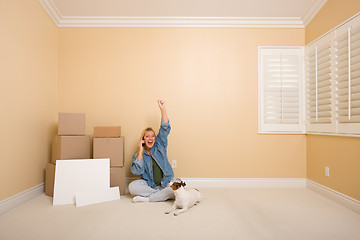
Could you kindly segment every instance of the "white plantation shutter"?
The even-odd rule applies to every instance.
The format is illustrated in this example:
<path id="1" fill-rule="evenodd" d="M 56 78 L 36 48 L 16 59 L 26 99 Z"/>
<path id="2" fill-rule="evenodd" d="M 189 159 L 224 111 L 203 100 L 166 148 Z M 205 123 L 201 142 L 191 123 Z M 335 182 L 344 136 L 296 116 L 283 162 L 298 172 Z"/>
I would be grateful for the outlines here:
<path id="1" fill-rule="evenodd" d="M 268 132 L 302 132 L 304 128 L 303 125 L 303 70 L 303 48 L 273 48 L 259 47 L 259 112 L 259 132 L 265 133 Z"/>
<path id="2" fill-rule="evenodd" d="M 331 36 L 327 36 L 306 48 L 306 84 L 307 130 L 311 132 L 312 131 L 332 132 L 336 128 L 334 128 L 332 112 L 332 103 L 331 56 Z"/>
<path id="3" fill-rule="evenodd" d="M 307 132 L 360 136 L 360 13 L 336 28 L 312 43 L 305 47 L 306 57 L 306 106 Z"/>
<path id="4" fill-rule="evenodd" d="M 329 134 L 351 136 L 360 136 L 360 12 L 352 18 L 305 47 L 305 68 L 303 68 L 303 49 L 299 47 L 259 47 L 259 133 L 306 133 Z M 303 112 L 306 117 L 306 132 L 304 129 Z"/>
<path id="5" fill-rule="evenodd" d="M 336 31 L 335 44 L 335 53 L 336 57 L 335 68 L 337 111 L 338 131 L 340 133 L 360 133 L 360 19 L 354 19 Z"/>

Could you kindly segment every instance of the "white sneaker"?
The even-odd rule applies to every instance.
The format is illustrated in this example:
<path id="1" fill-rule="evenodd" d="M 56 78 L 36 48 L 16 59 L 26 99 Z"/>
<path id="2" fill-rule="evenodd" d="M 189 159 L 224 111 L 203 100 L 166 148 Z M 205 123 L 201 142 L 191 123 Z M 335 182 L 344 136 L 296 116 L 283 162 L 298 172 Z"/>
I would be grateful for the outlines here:
<path id="1" fill-rule="evenodd" d="M 137 202 L 150 202 L 150 201 L 149 197 L 135 196 L 132 200 L 132 202 L 136 203 Z"/>

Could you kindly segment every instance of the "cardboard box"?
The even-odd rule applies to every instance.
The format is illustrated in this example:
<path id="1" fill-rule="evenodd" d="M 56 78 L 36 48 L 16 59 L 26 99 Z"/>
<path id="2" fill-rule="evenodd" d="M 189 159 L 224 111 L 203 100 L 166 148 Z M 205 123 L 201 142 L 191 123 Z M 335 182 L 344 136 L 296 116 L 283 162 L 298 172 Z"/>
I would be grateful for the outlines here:
<path id="1" fill-rule="evenodd" d="M 94 127 L 94 138 L 116 138 L 121 137 L 121 127 L 119 126 L 96 126 L 98 127 Z"/>
<path id="2" fill-rule="evenodd" d="M 125 167 L 110 167 L 110 187 L 115 187 L 119 186 L 120 194 L 121 195 L 125 195 Z"/>
<path id="3" fill-rule="evenodd" d="M 52 163 L 56 165 L 56 160 L 77 159 L 91 159 L 91 140 L 90 135 L 82 136 L 59 136 L 55 135 L 53 139 L 52 146 Z"/>
<path id="4" fill-rule="evenodd" d="M 121 138 L 94 138 L 93 141 L 93 158 L 110 158 L 110 166 L 113 167 L 118 166 L 116 167 L 124 166 L 124 141 L 123 137 L 119 137 Z"/>
<path id="5" fill-rule="evenodd" d="M 59 113 L 58 116 L 58 135 L 61 136 L 81 136 L 85 135 L 85 113 Z"/>
<path id="6" fill-rule="evenodd" d="M 45 194 L 49 196 L 53 196 L 54 188 L 55 169 L 55 164 L 50 163 L 48 164 L 47 164 L 46 168 L 45 189 Z"/>

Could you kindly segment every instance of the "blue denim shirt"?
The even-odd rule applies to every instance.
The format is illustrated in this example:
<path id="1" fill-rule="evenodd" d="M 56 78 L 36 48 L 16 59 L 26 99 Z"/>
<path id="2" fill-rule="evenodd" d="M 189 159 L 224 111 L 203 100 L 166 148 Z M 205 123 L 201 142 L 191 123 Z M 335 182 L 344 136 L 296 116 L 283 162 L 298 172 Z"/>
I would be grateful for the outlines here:
<path id="1" fill-rule="evenodd" d="M 168 160 L 167 153 L 167 148 L 168 142 L 167 138 L 170 132 L 171 127 L 169 123 L 165 123 L 162 119 L 160 129 L 155 141 L 154 146 L 150 149 L 151 157 L 145 150 L 142 160 L 138 161 L 138 157 L 135 157 L 136 153 L 133 154 L 132 159 L 132 163 L 130 167 L 131 172 L 135 175 L 140 175 L 147 183 L 151 188 L 156 188 L 153 178 L 153 174 L 152 157 L 156 161 L 163 173 L 163 178 L 161 182 L 161 187 L 166 187 L 170 181 L 174 176 L 173 170 Z"/>

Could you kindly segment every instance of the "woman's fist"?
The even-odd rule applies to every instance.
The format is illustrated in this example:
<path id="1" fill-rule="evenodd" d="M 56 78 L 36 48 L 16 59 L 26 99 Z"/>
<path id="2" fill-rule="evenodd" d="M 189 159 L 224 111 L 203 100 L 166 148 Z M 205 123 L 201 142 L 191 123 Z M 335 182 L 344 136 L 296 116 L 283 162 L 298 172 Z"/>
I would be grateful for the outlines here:
<path id="1" fill-rule="evenodd" d="M 159 107 L 161 110 L 165 109 L 165 102 L 162 100 L 158 100 L 158 103 Z"/>

